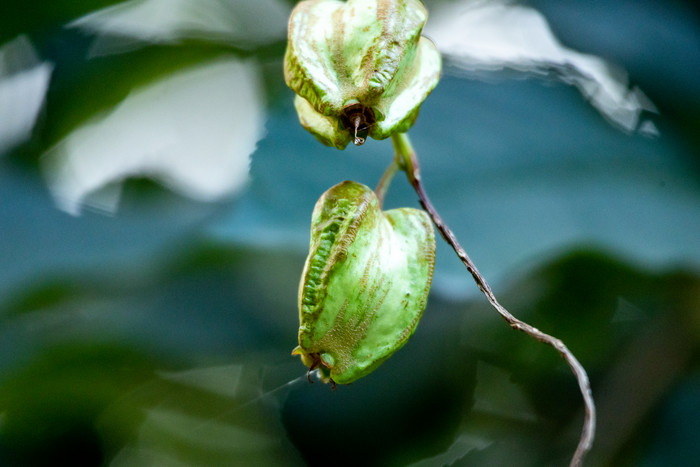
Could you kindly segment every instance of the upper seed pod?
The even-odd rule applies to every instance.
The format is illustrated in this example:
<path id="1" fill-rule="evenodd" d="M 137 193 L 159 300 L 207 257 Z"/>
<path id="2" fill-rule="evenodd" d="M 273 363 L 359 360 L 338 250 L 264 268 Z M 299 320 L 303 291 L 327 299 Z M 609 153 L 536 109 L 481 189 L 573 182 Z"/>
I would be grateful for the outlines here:
<path id="1" fill-rule="evenodd" d="M 433 274 L 435 247 L 434 232 L 429 216 L 424 212 L 410 207 L 381 212 L 374 192 L 364 185 L 347 181 L 332 187 L 317 202 L 312 215 L 310 252 L 305 265 L 299 289 L 300 328 L 299 345 L 294 351 L 310 369 L 319 368 L 324 380 L 343 384 L 351 382 L 371 372 L 404 344 L 414 331 L 425 306 Z"/>
<path id="2" fill-rule="evenodd" d="M 296 92 L 295 105 L 302 125 L 326 145 L 344 149 L 351 140 L 357 145 L 363 144 L 367 136 L 377 139 L 384 139 L 396 132 L 405 132 L 414 124 L 421 103 L 438 83 L 441 67 L 441 58 L 433 43 L 420 35 L 427 16 L 426 10 L 419 0 L 350 0 L 346 3 L 335 0 L 307 0 L 299 3 L 292 12 L 289 23 L 288 44 L 284 64 L 285 81 Z"/>

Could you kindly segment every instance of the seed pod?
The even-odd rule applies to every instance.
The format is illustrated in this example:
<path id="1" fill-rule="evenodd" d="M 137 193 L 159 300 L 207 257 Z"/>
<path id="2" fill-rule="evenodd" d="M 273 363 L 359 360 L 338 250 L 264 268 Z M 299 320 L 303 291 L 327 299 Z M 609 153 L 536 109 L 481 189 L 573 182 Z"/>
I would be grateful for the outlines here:
<path id="1" fill-rule="evenodd" d="M 404 344 L 414 331 L 425 307 L 433 273 L 435 249 L 434 230 L 427 214 L 417 209 L 403 208 L 383 212 L 373 191 L 362 184 L 347 181 L 330 188 L 316 203 L 312 216 L 310 252 L 305 265 L 299 288 L 299 307 L 300 313 L 299 346 L 293 350 L 310 369 L 319 368 L 324 381 L 345 384 L 367 375 Z"/>
<path id="2" fill-rule="evenodd" d="M 285 81 L 296 93 L 295 106 L 303 126 L 325 144 L 344 149 L 351 140 L 357 145 L 363 144 L 367 136 L 377 139 L 384 139 L 396 132 L 405 132 L 414 124 L 421 103 L 438 83 L 441 67 L 441 56 L 432 42 L 420 35 L 428 15 L 419 0 L 351 0 L 344 2 L 333 0 L 307 0 L 299 3 L 293 11 L 289 21 L 288 44 L 284 64 Z"/>

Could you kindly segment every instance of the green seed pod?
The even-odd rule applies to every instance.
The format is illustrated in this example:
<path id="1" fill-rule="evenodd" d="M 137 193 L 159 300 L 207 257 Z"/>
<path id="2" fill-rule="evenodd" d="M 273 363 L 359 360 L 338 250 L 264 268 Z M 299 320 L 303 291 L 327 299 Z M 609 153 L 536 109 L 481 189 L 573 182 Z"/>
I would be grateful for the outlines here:
<path id="1" fill-rule="evenodd" d="M 300 327 L 299 332 L 299 346 L 293 350 L 310 369 L 319 368 L 324 381 L 345 384 L 367 375 L 404 344 L 414 331 L 425 307 L 434 267 L 435 246 L 434 231 L 429 217 L 425 212 L 411 208 L 401 208 L 383 212 L 373 191 L 362 184 L 347 181 L 330 188 L 316 203 L 312 216 L 310 252 L 305 264 L 299 288 Z"/>
<path id="2" fill-rule="evenodd" d="M 344 149 L 351 140 L 357 145 L 363 144 L 368 136 L 377 139 L 384 139 L 396 132 L 405 132 L 413 125 L 422 102 L 437 84 L 441 69 L 440 55 L 433 43 L 420 35 L 427 16 L 426 10 L 419 0 L 350 0 L 346 3 L 338 0 L 307 0 L 299 3 L 293 11 L 289 21 L 288 44 L 284 62 L 285 81 L 296 92 L 295 105 L 302 125 L 326 145 Z"/>

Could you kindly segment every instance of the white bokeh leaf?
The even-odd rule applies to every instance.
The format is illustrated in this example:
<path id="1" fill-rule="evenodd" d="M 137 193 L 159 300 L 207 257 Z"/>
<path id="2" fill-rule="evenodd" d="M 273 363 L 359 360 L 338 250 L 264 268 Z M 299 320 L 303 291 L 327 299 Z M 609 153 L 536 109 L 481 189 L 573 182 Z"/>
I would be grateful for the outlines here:
<path id="1" fill-rule="evenodd" d="M 581 53 L 564 47 L 554 35 L 542 14 L 532 8 L 514 4 L 505 0 L 490 1 L 474 0 L 463 0 L 458 2 L 445 4 L 434 9 L 423 32 L 433 40 L 452 66 L 462 72 L 477 74 L 506 68 L 517 71 L 541 74 L 552 73 L 563 81 L 576 86 L 584 96 L 594 106 L 610 121 L 623 130 L 632 132 L 638 129 L 640 115 L 643 110 L 655 112 L 655 106 L 637 87 L 630 88 L 626 74 L 598 57 Z M 652 123 L 647 121 L 639 126 L 639 131 L 651 135 L 657 133 Z"/>
<path id="2" fill-rule="evenodd" d="M 29 39 L 25 36 L 21 36 L 5 44 L 0 47 L 0 155 L 29 138 L 39 113 L 43 106 L 53 67 L 50 63 L 40 61 Z"/>
<path id="3" fill-rule="evenodd" d="M 205 63 L 170 75 L 156 82 L 135 90 L 110 112 L 95 117 L 75 130 L 44 155 L 44 168 L 53 195 L 59 207 L 72 214 L 79 214 L 83 203 L 112 212 L 118 199 L 117 183 L 131 176 L 152 177 L 179 193 L 197 200 L 212 201 L 235 193 L 245 186 L 248 177 L 249 159 L 264 131 L 264 107 L 258 67 L 253 63 L 228 58 Z M 104 186 L 110 195 L 105 197 Z"/>
<path id="4" fill-rule="evenodd" d="M 289 5 L 279 0 L 131 0 L 90 13 L 69 23 L 68 28 L 76 28 L 98 35 L 89 52 L 93 57 L 128 51 L 153 43 L 160 44 L 178 44 L 185 40 L 203 40 L 248 48 L 284 39 L 286 35 L 287 19 L 291 10 Z"/>

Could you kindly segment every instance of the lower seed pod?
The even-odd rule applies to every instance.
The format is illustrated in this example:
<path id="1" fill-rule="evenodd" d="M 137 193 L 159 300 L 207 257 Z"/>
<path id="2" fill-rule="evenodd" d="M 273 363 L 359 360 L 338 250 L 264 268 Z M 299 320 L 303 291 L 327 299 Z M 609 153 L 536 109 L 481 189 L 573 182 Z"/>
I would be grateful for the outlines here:
<path id="1" fill-rule="evenodd" d="M 425 307 L 434 267 L 435 247 L 434 231 L 429 217 L 425 212 L 409 207 L 382 212 L 373 190 L 361 184 L 347 181 L 330 188 L 318 201 L 312 215 L 310 252 L 305 264 L 299 288 L 299 305 L 300 315 L 299 346 L 292 351 L 311 369 L 319 368 L 324 381 L 346 384 L 370 373 L 405 343 L 414 331 Z"/>

